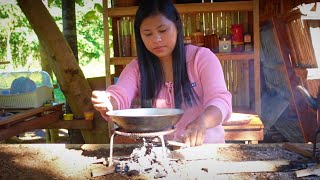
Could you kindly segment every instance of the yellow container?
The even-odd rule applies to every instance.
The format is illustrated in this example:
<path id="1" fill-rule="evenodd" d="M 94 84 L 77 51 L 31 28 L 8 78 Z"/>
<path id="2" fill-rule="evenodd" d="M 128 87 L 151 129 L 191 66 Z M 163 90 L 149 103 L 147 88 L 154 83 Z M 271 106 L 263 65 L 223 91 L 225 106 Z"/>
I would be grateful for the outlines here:
<path id="1" fill-rule="evenodd" d="M 64 119 L 65 120 L 73 120 L 73 114 L 65 114 L 63 115 Z"/>
<path id="2" fill-rule="evenodd" d="M 92 111 L 86 111 L 85 113 L 84 111 L 84 116 L 85 120 L 93 120 L 94 114 L 94 112 Z"/>

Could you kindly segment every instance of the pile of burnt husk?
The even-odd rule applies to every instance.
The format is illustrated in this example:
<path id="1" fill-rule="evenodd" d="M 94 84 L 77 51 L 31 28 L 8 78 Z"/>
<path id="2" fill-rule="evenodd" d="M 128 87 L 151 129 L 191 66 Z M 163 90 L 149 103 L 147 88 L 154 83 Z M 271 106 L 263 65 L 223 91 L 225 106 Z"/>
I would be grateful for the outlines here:
<path id="1" fill-rule="evenodd" d="M 168 159 L 167 156 L 170 151 L 168 148 L 160 146 L 155 146 L 154 143 L 148 142 L 150 143 L 144 142 L 143 146 L 134 149 L 131 155 L 127 158 L 123 158 L 115 161 L 115 171 L 118 173 L 125 174 L 129 176 L 143 175 L 155 179 L 167 177 L 168 174 L 172 174 L 176 172 L 178 167 L 181 162 L 178 160 Z"/>

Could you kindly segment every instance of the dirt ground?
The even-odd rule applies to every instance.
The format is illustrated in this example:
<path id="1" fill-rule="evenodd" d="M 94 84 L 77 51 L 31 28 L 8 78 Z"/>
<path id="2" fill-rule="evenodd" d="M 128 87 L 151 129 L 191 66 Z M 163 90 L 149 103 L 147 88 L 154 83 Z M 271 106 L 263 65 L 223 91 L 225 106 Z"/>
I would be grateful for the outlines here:
<path id="1" fill-rule="evenodd" d="M 109 157 L 109 151 L 102 148 L 97 148 L 93 145 L 88 148 L 75 145 L 61 144 L 15 144 L 17 145 L 2 144 L 0 151 L 0 179 L 106 179 L 127 179 L 117 174 L 112 174 L 105 177 L 92 178 L 91 175 L 92 170 L 104 166 L 102 163 L 94 164 L 93 162 L 97 159 Z M 121 150 L 114 149 L 114 154 L 118 156 L 128 154 L 132 151 L 132 148 L 121 148 Z"/>
<path id="2" fill-rule="evenodd" d="M 98 159 L 103 158 L 107 159 L 109 155 L 109 150 L 108 145 L 82 145 L 60 144 L 0 144 L 0 179 L 66 179 L 71 180 L 75 179 L 79 180 L 84 179 L 106 179 L 110 180 L 127 179 L 146 179 L 146 177 L 140 176 L 128 176 L 115 173 L 97 177 L 92 177 L 92 171 L 105 166 L 103 163 L 93 163 Z M 267 149 L 265 145 L 248 146 L 246 145 L 237 145 L 229 146 L 218 148 L 216 152 L 212 154 L 196 153 L 199 151 L 190 151 L 189 156 L 193 158 L 210 156 L 216 154 L 215 159 L 221 161 L 238 161 L 281 160 L 300 160 L 304 158 L 299 155 L 271 145 Z M 298 179 L 293 172 L 287 172 L 283 171 L 274 173 L 247 173 L 225 174 L 220 174 L 216 179 Z M 135 147 L 124 145 L 118 145 L 114 149 L 114 156 L 120 156 L 129 155 Z M 318 179 L 320 178 L 311 176 L 303 179 Z M 206 169 L 202 167 L 203 173 L 206 173 Z M 191 169 L 189 173 L 193 173 Z M 215 166 L 213 164 L 209 166 Z M 193 177 L 188 179 L 194 179 Z"/>

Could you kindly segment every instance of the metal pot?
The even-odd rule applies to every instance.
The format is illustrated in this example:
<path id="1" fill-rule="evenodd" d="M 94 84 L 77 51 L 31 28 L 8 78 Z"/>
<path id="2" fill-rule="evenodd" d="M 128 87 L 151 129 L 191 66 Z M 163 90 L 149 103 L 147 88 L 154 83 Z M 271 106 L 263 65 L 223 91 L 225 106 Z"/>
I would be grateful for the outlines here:
<path id="1" fill-rule="evenodd" d="M 181 118 L 184 112 L 180 109 L 172 109 L 152 108 L 140 108 L 136 109 L 132 109 L 116 110 L 107 112 L 107 114 L 115 124 L 119 126 L 123 130 L 127 132 L 155 132 L 162 131 L 169 128 L 174 126 Z"/>
<path id="2" fill-rule="evenodd" d="M 316 98 L 310 95 L 310 94 L 303 86 L 299 85 L 298 84 L 297 88 L 300 92 L 306 99 L 311 108 L 315 109 L 313 110 L 318 110 L 318 109 L 320 106 L 320 99 L 318 98 Z"/>

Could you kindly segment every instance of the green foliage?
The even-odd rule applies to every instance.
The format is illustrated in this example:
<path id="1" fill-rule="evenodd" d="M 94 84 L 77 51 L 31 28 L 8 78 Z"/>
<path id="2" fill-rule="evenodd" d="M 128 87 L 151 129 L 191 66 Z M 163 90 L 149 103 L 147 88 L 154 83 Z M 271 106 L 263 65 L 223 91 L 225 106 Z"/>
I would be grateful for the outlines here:
<path id="1" fill-rule="evenodd" d="M 9 60 L 14 67 L 22 67 L 30 63 L 29 60 L 40 62 L 39 45 L 38 39 L 25 16 L 17 4 L 15 0 L 8 0 L 8 2 L 0 2 L 0 61 L 5 61 Z M 103 15 L 102 17 L 103 8 L 101 4 L 103 0 L 75 0 L 76 4 L 76 11 L 78 47 L 79 61 L 81 66 L 85 66 L 89 63 L 103 60 L 104 52 Z M 47 0 L 48 4 L 49 12 L 51 12 L 54 19 L 61 31 L 62 31 L 62 0 Z M 6 46 L 9 40 L 10 46 Z M 6 65 L 0 67 L 5 69 Z M 10 51 L 6 51 L 9 47 Z M 7 59 L 8 57 L 12 59 Z"/>
<path id="2" fill-rule="evenodd" d="M 24 15 L 16 4 L 12 3 L 8 3 L 6 4 L 0 4 L 0 18 L 1 22 L 0 31 L 0 60 L 4 60 L 9 61 L 16 67 L 19 65 L 26 65 L 28 59 L 37 58 L 39 57 L 39 52 L 38 47 L 39 49 L 38 41 L 35 37 L 35 35 L 31 28 L 31 27 Z M 7 45 L 9 41 L 10 45 L 10 50 Z M 7 57 L 12 57 L 12 59 L 7 59 Z"/>
<path id="3" fill-rule="evenodd" d="M 98 12 L 102 14 L 103 12 L 103 8 L 101 4 L 95 3 L 94 6 L 95 10 Z"/>
<path id="4" fill-rule="evenodd" d="M 5 57 L 6 55 L 6 38 L 4 36 L 0 36 L 0 57 Z M 0 58 L 1 61 L 1 59 L 6 60 L 5 58 Z"/>
<path id="5" fill-rule="evenodd" d="M 75 0 L 75 3 L 81 6 L 84 6 L 84 1 L 82 0 Z"/>
<path id="6" fill-rule="evenodd" d="M 54 102 L 61 103 L 65 103 L 66 101 L 65 97 L 60 88 L 55 88 L 54 91 Z"/>
<path id="7" fill-rule="evenodd" d="M 54 7 L 61 7 L 62 5 L 62 0 L 48 0 L 48 4 L 47 5 L 49 8 Z"/>
<path id="8" fill-rule="evenodd" d="M 48 6 L 50 7 L 54 0 L 48 0 Z"/>
<path id="9" fill-rule="evenodd" d="M 0 11 L 0 19 L 4 19 L 9 18 L 9 16 L 7 12 L 4 12 Z"/>
<path id="10" fill-rule="evenodd" d="M 92 22 L 96 20 L 98 17 L 96 14 L 96 11 L 90 11 L 86 13 L 83 17 L 86 21 Z"/>
<path id="11" fill-rule="evenodd" d="M 87 64 L 88 63 L 95 59 L 99 59 L 101 57 L 100 56 L 104 55 L 103 32 L 103 23 L 100 18 L 91 19 L 87 19 L 87 16 L 83 16 L 83 18 L 77 22 L 84 28 L 78 29 L 78 41 L 79 57 L 81 65 Z M 95 14 L 98 16 L 103 16 L 100 14 Z M 95 26 L 91 26 L 91 24 L 95 24 Z"/>

